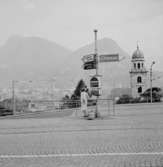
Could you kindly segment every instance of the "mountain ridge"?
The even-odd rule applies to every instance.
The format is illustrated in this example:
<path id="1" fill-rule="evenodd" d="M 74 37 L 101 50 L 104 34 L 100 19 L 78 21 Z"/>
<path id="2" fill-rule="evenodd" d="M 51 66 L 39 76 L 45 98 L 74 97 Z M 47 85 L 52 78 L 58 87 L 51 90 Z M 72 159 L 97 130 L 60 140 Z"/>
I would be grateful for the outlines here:
<path id="1" fill-rule="evenodd" d="M 38 37 L 28 37 L 14 36 L 8 39 L 4 45 L 0 47 L 0 72 L 1 80 L 11 82 L 12 79 L 19 80 L 25 80 L 46 79 L 46 80 L 55 76 L 56 80 L 56 86 L 60 89 L 64 89 L 75 88 L 78 81 L 82 78 L 86 79 L 88 86 L 89 84 L 90 75 L 95 74 L 95 70 L 83 70 L 82 67 L 83 63 L 81 59 L 86 54 L 94 53 L 94 42 L 86 45 L 74 51 L 66 48 L 60 45 L 55 42 Z M 130 87 L 130 81 L 129 72 L 131 61 L 131 56 L 125 51 L 113 40 L 109 38 L 105 38 L 97 40 L 98 48 L 98 54 L 106 54 L 119 53 L 120 59 L 125 57 L 126 58 L 119 62 L 107 63 L 100 63 L 99 67 L 101 67 L 99 71 L 102 76 L 102 85 L 108 94 L 112 88 L 118 87 Z M 163 83 L 161 79 L 161 83 Z"/>

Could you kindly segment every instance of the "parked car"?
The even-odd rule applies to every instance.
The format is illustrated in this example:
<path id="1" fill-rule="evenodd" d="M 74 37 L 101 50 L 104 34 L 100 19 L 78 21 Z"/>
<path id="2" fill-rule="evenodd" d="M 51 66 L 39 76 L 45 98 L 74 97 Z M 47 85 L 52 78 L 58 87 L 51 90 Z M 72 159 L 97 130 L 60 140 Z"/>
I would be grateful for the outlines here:
<path id="1" fill-rule="evenodd" d="M 3 108 L 5 107 L 0 107 L 0 116 L 13 115 L 13 110 L 7 109 Z"/>

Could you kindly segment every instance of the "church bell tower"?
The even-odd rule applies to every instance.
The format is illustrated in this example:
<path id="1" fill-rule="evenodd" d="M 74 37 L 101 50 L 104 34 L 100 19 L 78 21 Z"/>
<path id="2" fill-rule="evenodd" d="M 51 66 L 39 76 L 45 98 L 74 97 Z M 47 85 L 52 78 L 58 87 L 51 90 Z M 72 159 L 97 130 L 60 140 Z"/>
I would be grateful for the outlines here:
<path id="1" fill-rule="evenodd" d="M 140 93 L 141 95 L 147 88 L 147 71 L 145 67 L 145 61 L 143 53 L 139 48 L 138 44 L 137 47 L 137 48 L 135 52 L 133 53 L 131 61 L 130 79 L 130 85 L 133 99 L 134 98 L 140 97 Z"/>

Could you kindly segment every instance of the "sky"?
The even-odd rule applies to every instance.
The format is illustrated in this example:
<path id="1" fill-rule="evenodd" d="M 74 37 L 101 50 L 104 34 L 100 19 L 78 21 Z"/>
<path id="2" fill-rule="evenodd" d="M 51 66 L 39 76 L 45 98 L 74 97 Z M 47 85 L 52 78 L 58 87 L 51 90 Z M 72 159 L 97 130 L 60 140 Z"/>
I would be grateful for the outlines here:
<path id="1" fill-rule="evenodd" d="M 0 44 L 3 45 L 8 38 L 13 35 L 32 36 L 37 36 L 49 39 L 70 49 L 75 50 L 93 41 L 94 39 L 93 29 L 98 29 L 98 39 L 106 37 L 110 38 L 116 41 L 120 46 L 122 48 L 132 56 L 138 42 L 140 48 L 143 52 L 147 61 L 147 66 L 149 66 L 153 60 L 156 61 L 155 68 L 159 70 L 162 69 L 163 61 L 163 0 L 0 0 Z"/>

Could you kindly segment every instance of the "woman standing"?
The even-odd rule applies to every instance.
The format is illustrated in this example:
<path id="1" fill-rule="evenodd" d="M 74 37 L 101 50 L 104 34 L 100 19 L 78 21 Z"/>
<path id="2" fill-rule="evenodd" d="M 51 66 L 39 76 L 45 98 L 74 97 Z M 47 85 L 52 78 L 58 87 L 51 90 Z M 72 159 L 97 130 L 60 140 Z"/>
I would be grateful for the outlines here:
<path id="1" fill-rule="evenodd" d="M 87 107 L 88 99 L 89 97 L 87 92 L 87 88 L 83 88 L 81 91 L 81 110 L 84 114 L 84 117 L 88 117 L 88 112 Z"/>

